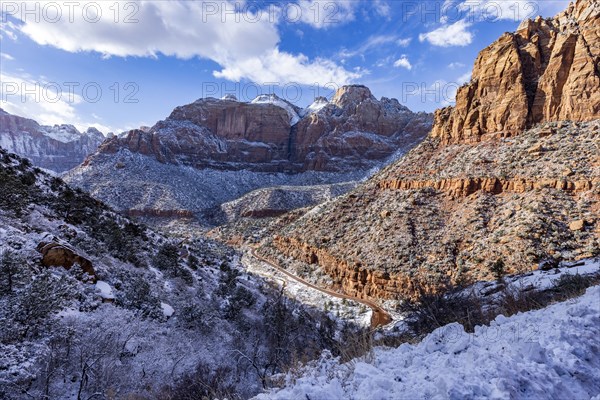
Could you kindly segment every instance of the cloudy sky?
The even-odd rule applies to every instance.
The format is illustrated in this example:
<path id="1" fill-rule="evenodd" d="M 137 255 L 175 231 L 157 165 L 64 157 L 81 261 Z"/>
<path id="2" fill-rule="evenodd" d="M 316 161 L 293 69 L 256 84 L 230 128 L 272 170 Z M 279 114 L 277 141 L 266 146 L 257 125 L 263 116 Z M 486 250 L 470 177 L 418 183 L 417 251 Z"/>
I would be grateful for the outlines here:
<path id="1" fill-rule="evenodd" d="M 477 53 L 504 32 L 515 30 L 522 19 L 538 15 L 551 16 L 566 7 L 568 0 L 447 0 L 443 1 L 375 0 L 297 0 L 293 2 L 252 1 L 104 1 L 1 2 L 2 16 L 0 23 L 1 107 L 12 113 L 33 118 L 44 124 L 71 123 L 78 127 L 95 126 L 105 133 L 152 124 L 166 117 L 175 106 L 191 102 L 201 97 L 221 97 L 230 93 L 247 102 L 259 94 L 273 92 L 302 107 L 308 105 L 318 95 L 329 96 L 337 86 L 352 83 L 366 84 L 376 96 L 396 97 L 414 111 L 430 111 L 452 103 L 455 88 L 469 79 L 472 65 Z"/>

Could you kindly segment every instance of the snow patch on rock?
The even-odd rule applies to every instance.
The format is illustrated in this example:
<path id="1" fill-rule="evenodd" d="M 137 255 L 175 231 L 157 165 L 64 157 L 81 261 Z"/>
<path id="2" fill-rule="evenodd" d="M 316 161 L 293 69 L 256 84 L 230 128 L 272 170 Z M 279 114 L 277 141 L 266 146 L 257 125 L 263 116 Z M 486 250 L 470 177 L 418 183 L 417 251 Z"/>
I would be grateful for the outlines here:
<path id="1" fill-rule="evenodd" d="M 174 308 L 168 304 L 166 303 L 162 303 L 161 301 L 161 308 L 164 316 L 168 318 L 172 316 L 174 313 Z"/>
<path id="2" fill-rule="evenodd" d="M 322 97 L 317 97 L 314 102 L 300 112 L 300 116 L 303 117 L 310 114 L 315 113 L 319 111 L 329 104 L 330 104 L 328 100 L 326 98 Z"/>
<path id="3" fill-rule="evenodd" d="M 292 105 L 286 101 L 273 94 L 268 95 L 260 95 L 250 102 L 253 104 L 271 104 L 283 108 L 287 112 L 290 119 L 290 125 L 292 126 L 296 124 L 300 121 L 300 117 Z"/>
<path id="4" fill-rule="evenodd" d="M 96 285 L 96 290 L 102 298 L 108 300 L 112 300 L 115 298 L 112 287 L 106 282 L 102 281 L 97 281 L 95 287 Z"/>

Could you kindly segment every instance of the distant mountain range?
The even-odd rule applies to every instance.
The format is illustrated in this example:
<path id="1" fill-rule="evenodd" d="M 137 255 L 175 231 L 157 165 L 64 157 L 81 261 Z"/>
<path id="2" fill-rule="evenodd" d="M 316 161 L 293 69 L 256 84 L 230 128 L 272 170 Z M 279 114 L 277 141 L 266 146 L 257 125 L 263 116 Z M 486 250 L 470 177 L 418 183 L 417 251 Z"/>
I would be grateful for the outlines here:
<path id="1" fill-rule="evenodd" d="M 0 147 L 24 157 L 29 158 L 36 166 L 57 172 L 63 172 L 71 169 L 80 164 L 87 156 L 95 151 L 105 138 L 101 132 L 92 127 L 83 132 L 79 132 L 73 125 L 60 125 L 48 126 L 40 125 L 36 121 L 11 114 L 0 108 Z"/>

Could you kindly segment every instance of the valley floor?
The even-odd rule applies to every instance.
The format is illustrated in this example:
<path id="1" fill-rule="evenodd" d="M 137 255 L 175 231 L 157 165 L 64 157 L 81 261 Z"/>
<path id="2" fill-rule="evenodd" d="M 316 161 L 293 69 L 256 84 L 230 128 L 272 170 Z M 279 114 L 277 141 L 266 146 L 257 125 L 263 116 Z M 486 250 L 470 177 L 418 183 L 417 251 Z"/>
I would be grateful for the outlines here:
<path id="1" fill-rule="evenodd" d="M 341 365 L 337 359 L 325 355 L 318 361 L 304 368 L 299 377 L 288 375 L 284 389 L 257 396 L 260 400 L 302 398 L 314 400 L 323 399 L 478 399 L 600 399 L 600 286 L 589 287 L 583 296 L 538 310 L 521 313 L 508 318 L 500 315 L 487 326 L 478 326 L 473 333 L 467 333 L 458 322 L 447 325 L 434 331 L 417 344 L 404 344 L 397 348 L 376 347 L 368 356 Z M 544 286 L 544 280 L 539 280 L 540 287 Z M 597 267 L 600 261 L 596 261 L 592 264 Z"/>
<path id="2" fill-rule="evenodd" d="M 271 263 L 261 258 L 252 251 L 247 251 L 246 255 L 242 258 L 242 263 L 248 272 L 258 275 L 270 281 L 274 282 L 285 291 L 286 295 L 302 303 L 326 311 L 333 319 L 343 320 L 361 327 L 370 327 L 373 313 L 370 307 L 338 294 L 333 295 L 331 291 L 317 287 L 296 277 L 292 274 L 288 272 L 284 273 L 285 270 L 277 268 Z"/>

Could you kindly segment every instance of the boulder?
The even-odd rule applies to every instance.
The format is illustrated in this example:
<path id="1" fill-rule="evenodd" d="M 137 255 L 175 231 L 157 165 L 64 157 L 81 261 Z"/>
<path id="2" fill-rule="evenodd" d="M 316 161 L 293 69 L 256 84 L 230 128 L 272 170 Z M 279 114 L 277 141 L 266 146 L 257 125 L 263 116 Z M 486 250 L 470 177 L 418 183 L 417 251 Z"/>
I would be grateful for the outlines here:
<path id="1" fill-rule="evenodd" d="M 580 231 L 584 230 L 585 226 L 585 220 L 574 220 L 576 221 L 572 221 L 569 225 L 569 229 L 572 231 Z"/>
<path id="2" fill-rule="evenodd" d="M 84 272 L 91 276 L 95 282 L 96 277 L 96 273 L 90 260 L 78 254 L 74 249 L 67 245 L 54 242 L 42 242 L 37 246 L 37 250 L 42 254 L 41 264 L 46 267 L 59 266 L 68 270 L 72 268 L 74 264 L 79 264 Z"/>
<path id="3" fill-rule="evenodd" d="M 559 266 L 559 260 L 550 257 L 548 258 L 542 259 L 539 263 L 538 269 L 544 271 L 546 271 L 560 267 Z"/>

